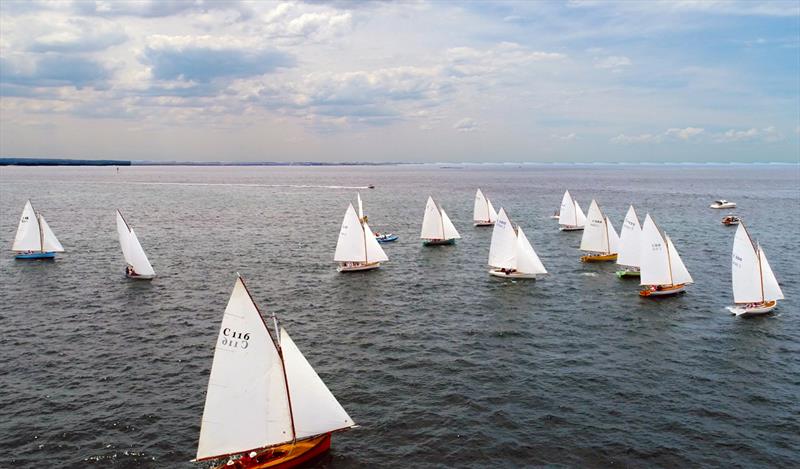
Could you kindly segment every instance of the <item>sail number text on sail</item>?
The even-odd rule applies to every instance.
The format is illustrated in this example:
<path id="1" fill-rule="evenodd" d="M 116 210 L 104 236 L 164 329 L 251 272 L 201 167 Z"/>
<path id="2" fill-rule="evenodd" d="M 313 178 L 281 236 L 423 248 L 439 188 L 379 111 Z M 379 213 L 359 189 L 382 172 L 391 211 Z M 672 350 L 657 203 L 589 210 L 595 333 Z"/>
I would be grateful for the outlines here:
<path id="1" fill-rule="evenodd" d="M 657 242 L 651 244 L 651 250 L 654 251 L 661 251 L 663 246 L 662 243 Z"/>
<path id="2" fill-rule="evenodd" d="M 229 328 L 225 327 L 227 328 L 223 328 L 222 333 L 221 344 L 228 347 L 245 349 L 249 346 L 248 342 L 250 339 L 250 332 L 245 332 L 233 331 Z"/>

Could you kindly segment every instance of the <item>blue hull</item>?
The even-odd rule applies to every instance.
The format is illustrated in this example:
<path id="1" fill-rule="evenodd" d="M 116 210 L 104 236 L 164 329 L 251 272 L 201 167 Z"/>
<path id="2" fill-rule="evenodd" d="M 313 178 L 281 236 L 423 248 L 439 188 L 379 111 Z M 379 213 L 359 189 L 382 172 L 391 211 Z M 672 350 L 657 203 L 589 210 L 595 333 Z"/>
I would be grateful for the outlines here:
<path id="1" fill-rule="evenodd" d="M 15 255 L 15 259 L 26 260 L 49 259 L 54 259 L 56 254 L 55 252 L 37 252 L 35 253 L 19 254 Z"/>
<path id="2" fill-rule="evenodd" d="M 400 236 L 394 235 L 389 235 L 385 237 L 380 237 L 376 238 L 379 243 L 387 243 L 396 241 L 399 237 Z"/>

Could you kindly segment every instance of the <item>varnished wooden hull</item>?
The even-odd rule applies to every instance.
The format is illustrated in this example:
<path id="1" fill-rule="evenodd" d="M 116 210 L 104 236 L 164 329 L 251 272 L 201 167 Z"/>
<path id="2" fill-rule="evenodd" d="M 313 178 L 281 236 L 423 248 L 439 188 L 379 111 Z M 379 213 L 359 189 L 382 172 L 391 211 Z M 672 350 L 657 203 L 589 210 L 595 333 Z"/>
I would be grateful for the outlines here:
<path id="1" fill-rule="evenodd" d="M 616 252 L 611 254 L 589 255 L 583 256 L 579 259 L 583 262 L 589 263 L 590 262 L 597 262 L 616 261 L 618 255 Z"/>
<path id="2" fill-rule="evenodd" d="M 677 285 L 665 285 L 659 290 L 654 291 L 648 288 L 640 291 L 639 295 L 643 297 L 653 297 L 673 295 L 679 293 L 683 292 L 685 290 L 686 284 L 681 284 Z"/>
<path id="3" fill-rule="evenodd" d="M 348 266 L 343 264 L 341 264 L 337 267 L 337 271 L 343 273 L 364 271 L 376 269 L 380 267 L 380 262 L 371 263 L 352 265 Z"/>
<path id="4" fill-rule="evenodd" d="M 259 453 L 253 458 L 246 456 L 236 460 L 231 464 L 226 463 L 216 467 L 215 469 L 285 469 L 296 468 L 317 458 L 329 451 L 331 442 L 331 433 L 309 439 L 268 449 Z"/>

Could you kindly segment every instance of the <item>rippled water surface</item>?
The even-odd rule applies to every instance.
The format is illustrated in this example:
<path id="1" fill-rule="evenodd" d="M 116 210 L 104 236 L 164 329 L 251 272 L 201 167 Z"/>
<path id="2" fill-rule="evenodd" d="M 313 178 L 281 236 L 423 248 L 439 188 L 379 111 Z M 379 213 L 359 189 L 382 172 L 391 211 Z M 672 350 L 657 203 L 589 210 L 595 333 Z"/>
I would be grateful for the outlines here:
<path id="1" fill-rule="evenodd" d="M 611 166 L 607 167 L 477 166 L 456 169 L 433 166 L 394 167 L 142 167 L 104 168 L 0 168 L 0 236 L 10 247 L 23 204 L 29 196 L 68 250 L 54 262 L 15 262 L 9 250 L 0 259 L 0 354 L 0 467 L 206 467 L 192 464 L 218 325 L 238 270 L 263 310 L 277 313 L 293 338 L 360 428 L 334 436 L 333 450 L 319 467 L 518 467 L 523 465 L 788 467 L 800 461 L 800 253 L 800 173 L 797 166 Z M 642 218 L 648 210 L 673 240 L 696 283 L 683 296 L 655 301 L 637 297 L 637 281 L 616 279 L 613 265 L 588 265 L 578 262 L 580 233 L 561 233 L 550 217 L 567 187 L 586 209 L 594 197 L 618 227 L 631 202 Z M 773 316 L 750 320 L 734 319 L 724 308 L 731 304 L 730 253 L 735 229 L 719 224 L 725 212 L 707 208 L 719 196 L 736 201 L 752 235 L 761 241 L 787 298 Z M 478 186 L 522 226 L 551 275 L 540 281 L 514 283 L 488 277 L 486 264 L 491 229 L 471 227 L 472 199 Z M 357 187 L 371 183 L 377 188 L 361 190 L 372 228 L 400 234 L 399 242 L 384 246 L 391 260 L 376 272 L 345 275 L 336 273 L 332 258 L 343 214 Z M 159 276 L 151 284 L 125 280 L 113 209 L 119 208 L 135 229 Z M 423 248 L 417 238 L 427 194 L 441 202 L 464 238 L 454 247 Z"/>

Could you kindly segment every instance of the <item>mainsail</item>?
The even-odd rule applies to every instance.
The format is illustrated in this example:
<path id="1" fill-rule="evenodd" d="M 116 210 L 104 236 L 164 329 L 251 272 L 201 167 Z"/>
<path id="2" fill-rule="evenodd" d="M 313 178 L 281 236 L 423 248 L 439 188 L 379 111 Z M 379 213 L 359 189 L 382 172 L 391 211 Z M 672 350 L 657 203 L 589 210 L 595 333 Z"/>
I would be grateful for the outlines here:
<path id="1" fill-rule="evenodd" d="M 616 262 L 620 265 L 634 267 L 640 267 L 641 247 L 641 233 L 642 229 L 634 208 L 631 204 L 626 215 L 621 228 L 620 244 L 618 257 Z"/>
<path id="2" fill-rule="evenodd" d="M 119 210 L 116 211 L 116 223 L 119 240 L 126 263 L 132 266 L 136 274 L 143 276 L 154 276 L 155 272 L 150 263 L 133 229 L 129 226 Z"/>

